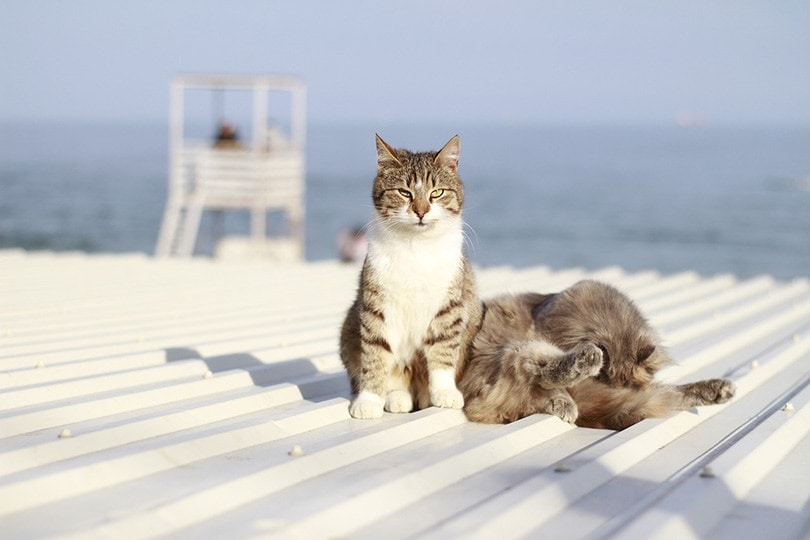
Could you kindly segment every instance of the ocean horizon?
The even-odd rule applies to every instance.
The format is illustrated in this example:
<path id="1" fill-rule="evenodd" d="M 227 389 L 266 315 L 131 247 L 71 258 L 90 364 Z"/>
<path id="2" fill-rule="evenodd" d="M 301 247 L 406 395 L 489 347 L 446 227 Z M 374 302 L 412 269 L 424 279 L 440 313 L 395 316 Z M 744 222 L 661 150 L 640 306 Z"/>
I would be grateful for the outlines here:
<path id="1" fill-rule="evenodd" d="M 581 267 L 591 270 L 614 265 L 633 271 L 648 269 L 668 273 L 690 270 L 706 275 L 729 273 L 744 277 L 766 274 L 782 279 L 808 277 L 810 265 L 810 126 L 709 126 L 686 129 L 675 126 L 560 126 L 382 125 L 309 125 L 307 142 L 306 255 L 307 260 L 335 259 L 340 231 L 366 223 L 371 214 L 370 187 L 376 170 L 375 131 L 393 146 L 419 150 L 437 149 L 458 132 L 462 142 L 460 173 L 465 185 L 465 218 L 470 259 L 478 265 Z M 102 252 L 106 253 L 153 252 L 166 200 L 168 160 L 168 126 L 161 124 L 16 123 L 0 123 L 0 249 Z M 236 235 L 248 231 L 245 213 L 227 214 L 224 232 Z M 211 251 L 210 224 L 204 219 L 198 251 Z"/>

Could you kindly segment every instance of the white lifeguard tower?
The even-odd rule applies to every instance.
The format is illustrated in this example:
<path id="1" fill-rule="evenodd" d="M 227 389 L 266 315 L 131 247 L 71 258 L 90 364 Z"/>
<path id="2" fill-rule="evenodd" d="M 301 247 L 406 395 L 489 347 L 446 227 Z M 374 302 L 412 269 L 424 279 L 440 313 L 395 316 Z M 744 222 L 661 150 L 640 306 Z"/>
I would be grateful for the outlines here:
<path id="1" fill-rule="evenodd" d="M 282 76 L 183 75 L 175 78 L 171 84 L 169 173 L 167 202 L 155 253 L 158 257 L 175 256 L 188 257 L 193 255 L 204 210 L 247 210 L 250 215 L 250 235 L 246 245 L 253 254 L 284 252 L 284 258 L 304 258 L 305 132 L 306 128 L 305 85 L 298 78 Z M 196 92 L 195 99 L 201 92 L 210 100 L 218 100 L 221 108 L 224 92 L 236 91 L 251 98 L 239 124 L 233 124 L 219 109 L 215 128 L 209 125 L 195 136 L 187 109 L 192 105 L 188 97 L 189 92 Z M 286 217 L 286 230 L 268 233 L 267 216 L 270 211 L 282 212 Z M 287 111 L 270 110 L 270 96 L 283 95 Z M 237 133 L 248 133 L 247 139 L 240 138 Z M 271 112 L 278 122 L 269 122 Z"/>

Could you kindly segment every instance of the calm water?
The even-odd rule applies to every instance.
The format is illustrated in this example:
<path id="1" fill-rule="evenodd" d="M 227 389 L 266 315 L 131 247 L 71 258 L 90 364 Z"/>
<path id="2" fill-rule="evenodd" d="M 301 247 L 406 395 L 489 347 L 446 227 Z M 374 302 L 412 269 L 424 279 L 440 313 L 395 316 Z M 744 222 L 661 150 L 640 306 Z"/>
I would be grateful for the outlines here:
<path id="1" fill-rule="evenodd" d="M 458 131 L 462 139 L 461 174 L 466 186 L 465 218 L 471 229 L 469 252 L 477 264 L 523 266 L 545 264 L 556 268 L 578 266 L 593 269 L 616 264 L 629 270 L 656 269 L 666 273 L 690 269 L 706 274 L 730 272 L 744 277 L 765 273 L 784 279 L 810 274 L 810 128 L 679 128 L 311 126 L 309 131 L 307 190 L 307 258 L 313 260 L 335 257 L 335 238 L 341 229 L 365 222 L 370 214 L 370 184 L 375 170 L 374 129 L 393 145 L 419 150 L 439 147 Z M 167 130 L 165 126 L 0 125 L 0 248 L 101 251 L 106 252 L 153 251 L 166 198 Z M 245 215 L 229 214 L 225 221 L 226 233 L 247 232 Z M 201 249 L 208 249 L 210 226 L 204 222 Z"/>

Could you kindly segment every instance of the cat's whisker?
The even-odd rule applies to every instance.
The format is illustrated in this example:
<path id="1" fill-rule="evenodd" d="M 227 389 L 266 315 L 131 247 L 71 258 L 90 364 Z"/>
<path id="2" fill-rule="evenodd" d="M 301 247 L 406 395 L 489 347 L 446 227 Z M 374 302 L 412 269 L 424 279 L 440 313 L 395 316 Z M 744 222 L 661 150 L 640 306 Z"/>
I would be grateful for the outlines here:
<path id="1" fill-rule="evenodd" d="M 479 242 L 475 229 L 465 221 L 462 221 L 462 233 L 464 237 L 465 244 L 469 249 L 471 254 L 475 255 Z"/>
<path id="2" fill-rule="evenodd" d="M 366 228 L 369 235 L 380 237 L 390 236 L 394 232 L 396 227 L 395 224 L 388 220 L 379 219 L 378 217 L 374 217 L 367 223 Z"/>
<path id="3" fill-rule="evenodd" d="M 360 231 L 365 234 L 368 234 L 372 232 L 378 226 L 376 222 L 376 220 L 372 219 L 365 223 L 361 226 Z"/>

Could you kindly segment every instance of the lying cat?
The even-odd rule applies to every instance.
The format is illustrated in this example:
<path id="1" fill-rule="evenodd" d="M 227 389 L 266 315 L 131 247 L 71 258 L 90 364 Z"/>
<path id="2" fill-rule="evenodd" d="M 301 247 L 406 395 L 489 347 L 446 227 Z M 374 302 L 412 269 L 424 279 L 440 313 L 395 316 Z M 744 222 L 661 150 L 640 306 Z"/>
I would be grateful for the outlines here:
<path id="1" fill-rule="evenodd" d="M 478 298 L 474 276 L 463 250 L 463 186 L 457 172 L 460 147 L 459 137 L 453 137 L 440 151 L 415 153 L 391 147 L 377 136 L 378 172 L 373 184 L 372 197 L 375 213 L 368 230 L 368 251 L 362 268 L 357 295 L 344 320 L 340 340 L 340 354 L 349 376 L 354 397 L 349 412 L 354 418 L 379 418 L 384 412 L 407 412 L 432 405 L 460 409 L 465 401 L 456 384 L 457 375 L 463 368 L 472 339 L 480 323 L 482 306 Z"/>
<path id="2" fill-rule="evenodd" d="M 485 312 L 481 328 L 474 340 L 471 356 L 459 384 L 465 399 L 465 412 L 470 420 L 491 423 L 508 423 L 535 413 L 549 413 L 580 426 L 621 430 L 646 418 L 661 417 L 696 406 L 727 402 L 734 394 L 736 389 L 730 380 L 712 379 L 681 385 L 666 385 L 653 380 L 657 371 L 672 360 L 661 345 L 659 339 L 632 301 L 613 287 L 594 281 L 582 281 L 558 294 L 537 294 L 505 295 L 485 302 Z"/>

